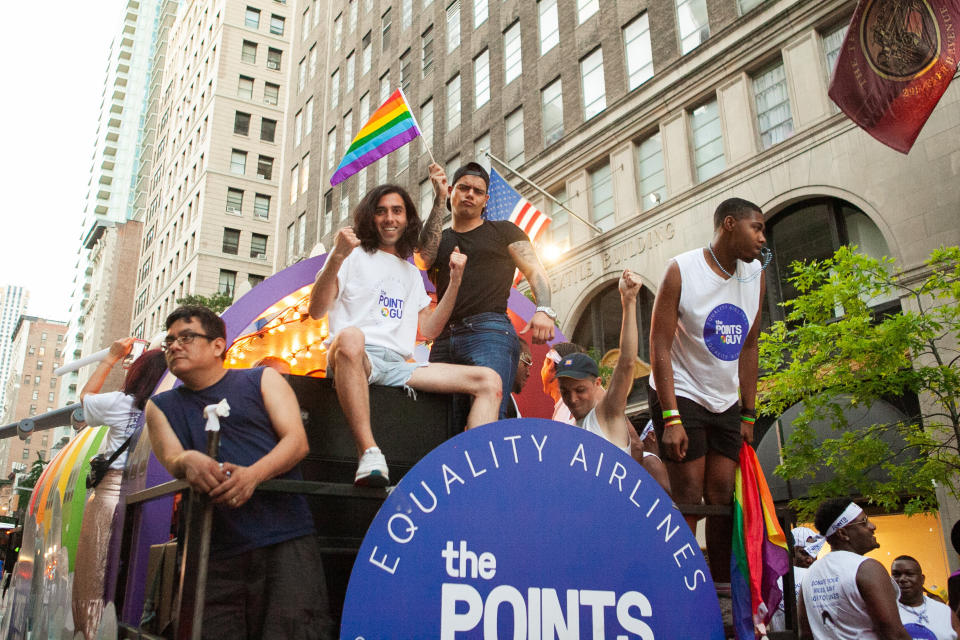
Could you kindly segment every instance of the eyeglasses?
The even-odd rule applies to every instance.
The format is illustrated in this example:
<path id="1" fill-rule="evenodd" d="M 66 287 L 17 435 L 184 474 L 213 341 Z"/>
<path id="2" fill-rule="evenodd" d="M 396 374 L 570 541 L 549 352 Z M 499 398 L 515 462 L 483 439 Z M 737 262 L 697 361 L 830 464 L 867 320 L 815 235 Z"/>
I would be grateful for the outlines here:
<path id="1" fill-rule="evenodd" d="M 868 517 L 864 517 L 864 520 L 858 520 L 852 521 L 844 526 L 847 527 L 858 526 L 869 525 L 870 521 Z"/>
<path id="2" fill-rule="evenodd" d="M 176 337 L 170 336 L 165 337 L 161 344 L 162 351 L 166 351 L 173 346 L 174 342 L 181 346 L 187 345 L 193 342 L 197 338 L 204 338 L 208 340 L 213 340 L 213 337 L 203 334 L 192 332 L 186 332 Z"/>
<path id="3" fill-rule="evenodd" d="M 522 363 L 527 366 L 531 366 L 533 363 L 532 358 L 529 356 L 524 355 L 526 354 L 521 354 L 519 360 Z"/>

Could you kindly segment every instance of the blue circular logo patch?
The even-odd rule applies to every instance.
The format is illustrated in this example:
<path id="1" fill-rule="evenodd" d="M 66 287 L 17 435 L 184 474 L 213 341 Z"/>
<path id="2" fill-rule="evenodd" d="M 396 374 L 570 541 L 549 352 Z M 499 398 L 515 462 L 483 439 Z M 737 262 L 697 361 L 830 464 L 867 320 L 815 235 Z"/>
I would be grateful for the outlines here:
<path id="1" fill-rule="evenodd" d="M 911 638 L 917 640 L 937 640 L 936 634 L 926 627 L 917 623 L 908 623 L 903 625 L 910 635 Z"/>
<path id="2" fill-rule="evenodd" d="M 724 303 L 714 308 L 708 315 L 704 325 L 703 334 L 705 343 L 710 353 L 722 361 L 733 361 L 738 359 L 749 330 L 749 321 L 744 311 L 735 305 Z"/>
<path id="3" fill-rule="evenodd" d="M 344 605 L 340 638 L 353 640 L 389 637 L 458 639 L 475 638 L 674 638 L 723 639 L 723 628 L 714 585 L 695 538 L 667 495 L 637 462 L 609 442 L 583 430 L 539 418 L 501 421 L 462 433 L 436 448 L 409 471 L 386 500 L 365 536 L 352 572 Z"/>

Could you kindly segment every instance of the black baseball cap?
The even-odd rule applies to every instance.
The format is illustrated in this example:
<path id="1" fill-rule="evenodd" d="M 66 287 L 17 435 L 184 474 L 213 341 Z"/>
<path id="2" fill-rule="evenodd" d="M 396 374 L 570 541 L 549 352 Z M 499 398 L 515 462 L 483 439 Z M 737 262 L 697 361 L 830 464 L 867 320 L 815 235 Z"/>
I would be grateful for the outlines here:
<path id="1" fill-rule="evenodd" d="M 588 355 L 584 353 L 574 353 L 562 358 L 556 366 L 556 377 L 565 377 L 579 379 L 595 378 L 599 377 L 599 369 L 597 363 Z"/>

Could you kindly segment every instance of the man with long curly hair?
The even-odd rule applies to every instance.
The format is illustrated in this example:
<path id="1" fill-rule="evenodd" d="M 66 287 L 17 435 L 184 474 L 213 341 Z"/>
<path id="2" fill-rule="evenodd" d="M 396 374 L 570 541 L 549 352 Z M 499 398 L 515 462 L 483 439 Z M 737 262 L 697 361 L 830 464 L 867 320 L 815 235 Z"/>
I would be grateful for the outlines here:
<path id="1" fill-rule="evenodd" d="M 387 462 L 375 441 L 371 430 L 368 383 L 434 392 L 471 394 L 473 399 L 466 426 L 470 428 L 496 420 L 501 400 L 501 379 L 491 368 L 449 364 L 409 362 L 415 345 L 418 325 L 422 334 L 430 340 L 440 334 L 449 317 L 461 283 L 466 256 L 455 250 L 449 258 L 451 283 L 432 312 L 420 271 L 408 261 L 415 248 L 422 224 L 410 195 L 397 185 L 380 185 L 369 191 L 354 210 L 354 227 L 342 227 L 311 291 L 309 314 L 317 320 L 327 313 L 331 337 L 327 361 L 327 374 L 334 379 L 339 402 L 355 439 L 360 459 L 354 483 L 363 486 L 386 486 L 389 482 Z"/>

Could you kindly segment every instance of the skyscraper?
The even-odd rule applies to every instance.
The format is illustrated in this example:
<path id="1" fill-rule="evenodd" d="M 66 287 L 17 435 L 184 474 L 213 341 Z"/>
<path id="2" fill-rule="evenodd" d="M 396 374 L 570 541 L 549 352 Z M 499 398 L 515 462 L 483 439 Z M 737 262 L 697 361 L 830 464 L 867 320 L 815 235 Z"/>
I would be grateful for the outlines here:
<path id="1" fill-rule="evenodd" d="M 0 415 L 5 414 L 7 405 L 6 392 L 7 381 L 10 374 L 13 332 L 21 315 L 26 314 L 29 297 L 29 292 L 20 286 L 9 285 L 0 287 Z"/>

